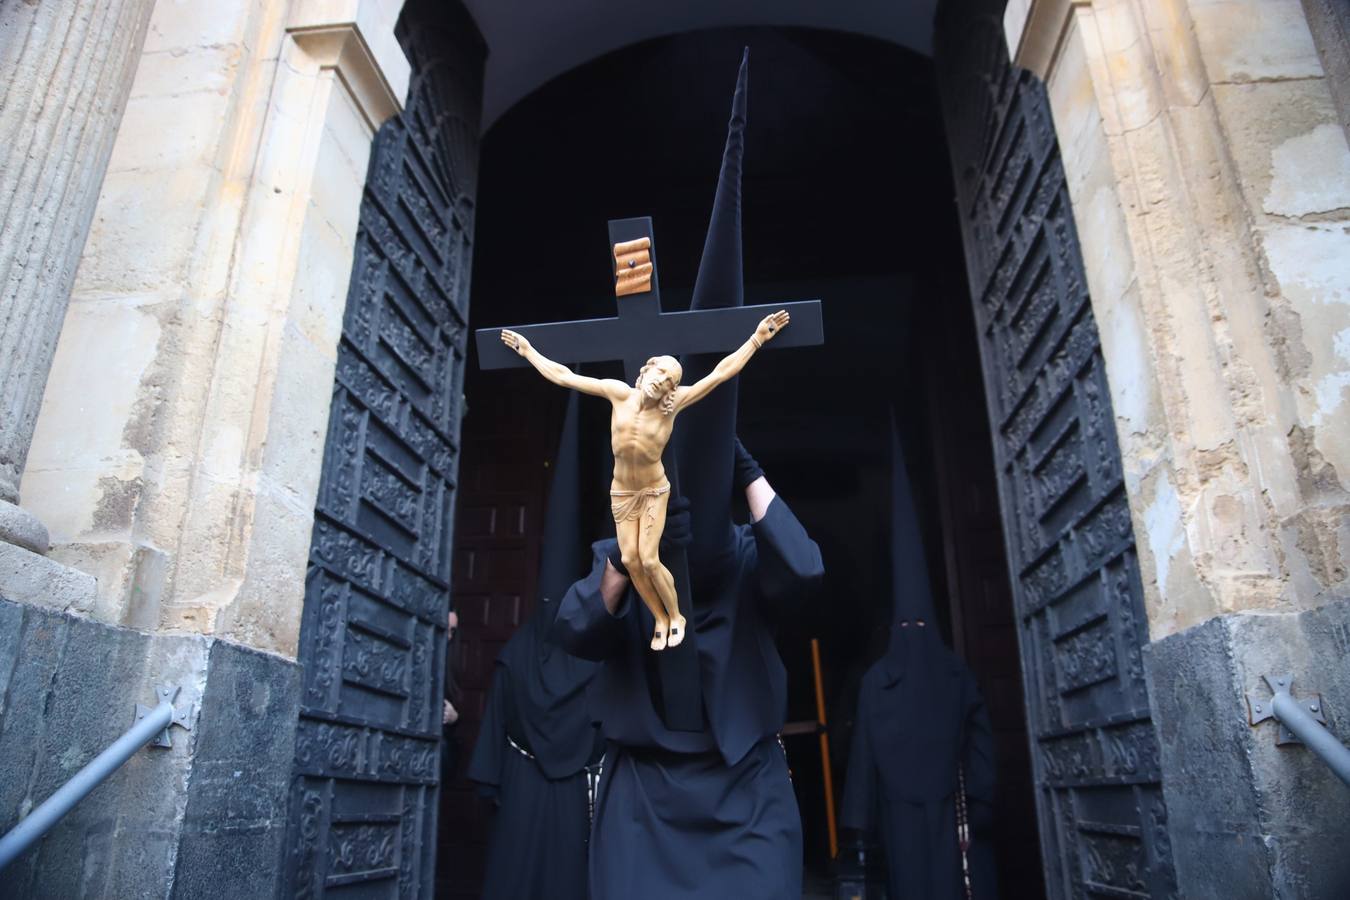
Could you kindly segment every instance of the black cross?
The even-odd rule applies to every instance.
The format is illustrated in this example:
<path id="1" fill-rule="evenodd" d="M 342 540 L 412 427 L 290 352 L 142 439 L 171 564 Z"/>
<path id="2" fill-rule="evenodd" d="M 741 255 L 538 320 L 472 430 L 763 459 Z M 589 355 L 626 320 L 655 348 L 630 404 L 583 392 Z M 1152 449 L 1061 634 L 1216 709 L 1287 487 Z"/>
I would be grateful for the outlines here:
<path id="1" fill-rule="evenodd" d="M 618 297 L 618 317 L 509 327 L 527 338 L 542 355 L 562 363 L 575 364 L 623 359 L 627 381 L 634 382 L 642 365 L 653 356 L 730 352 L 740 347 L 765 316 L 782 308 L 791 314 L 791 325 L 766 346 L 776 348 L 823 344 L 823 325 L 819 300 L 665 313 L 661 311 L 654 238 L 650 216 L 609 221 L 610 246 L 646 237 L 650 240 L 651 291 Z M 657 653 L 663 717 L 669 729 L 695 731 L 703 729 L 701 697 L 686 554 L 681 552 L 664 561 L 674 576 L 681 609 L 690 624 L 684 640 L 678 647 Z M 483 370 L 529 366 L 528 362 L 500 340 L 501 327 L 476 330 L 477 352 Z M 680 494 L 672 440 L 662 461 L 674 496 Z"/>

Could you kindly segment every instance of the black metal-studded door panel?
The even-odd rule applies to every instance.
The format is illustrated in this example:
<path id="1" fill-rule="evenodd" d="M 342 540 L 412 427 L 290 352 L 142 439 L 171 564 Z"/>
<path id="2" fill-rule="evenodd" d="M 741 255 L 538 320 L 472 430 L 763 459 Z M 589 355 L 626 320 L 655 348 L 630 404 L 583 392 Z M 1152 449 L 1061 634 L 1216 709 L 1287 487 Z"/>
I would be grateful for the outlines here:
<path id="1" fill-rule="evenodd" d="M 1147 634 L 1133 535 L 1106 376 L 1047 96 L 1039 79 L 1009 65 L 999 4 L 947 4 L 938 24 L 938 66 L 990 414 L 1021 648 L 1047 890 L 1051 897 L 1173 897 L 1176 892 L 1154 727 L 1151 721 L 1140 653 Z"/>
<path id="2" fill-rule="evenodd" d="M 405 112 L 383 126 L 374 140 L 338 357 L 309 564 L 299 655 L 303 668 L 303 689 L 290 803 L 287 866 L 292 897 L 431 898 L 433 891 L 445 641 L 467 314 L 481 60 L 467 72 L 422 49 L 416 36 L 404 39 L 415 71 Z"/>

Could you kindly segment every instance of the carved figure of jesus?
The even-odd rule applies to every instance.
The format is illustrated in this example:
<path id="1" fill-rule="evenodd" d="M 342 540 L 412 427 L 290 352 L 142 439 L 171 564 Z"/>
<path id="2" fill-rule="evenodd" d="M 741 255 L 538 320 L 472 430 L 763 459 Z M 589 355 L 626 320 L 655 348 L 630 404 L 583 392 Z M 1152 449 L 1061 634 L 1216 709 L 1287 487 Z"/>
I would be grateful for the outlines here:
<path id="1" fill-rule="evenodd" d="M 664 531 L 670 487 L 662 462 L 663 451 L 671 438 L 675 416 L 739 373 L 759 348 L 790 323 L 789 313 L 781 310 L 763 318 L 752 335 L 742 346 L 721 360 L 709 374 L 691 386 L 681 386 L 682 368 L 670 355 L 653 357 L 642 367 L 632 388 L 620 380 L 585 377 L 541 355 L 521 334 L 503 329 L 500 338 L 549 380 L 561 386 L 608 399 L 612 403 L 611 444 L 615 462 L 611 493 L 611 504 L 622 561 L 638 593 L 656 621 L 650 647 L 657 651 L 682 643 L 688 623 L 680 612 L 673 575 L 659 560 L 659 542 Z"/>

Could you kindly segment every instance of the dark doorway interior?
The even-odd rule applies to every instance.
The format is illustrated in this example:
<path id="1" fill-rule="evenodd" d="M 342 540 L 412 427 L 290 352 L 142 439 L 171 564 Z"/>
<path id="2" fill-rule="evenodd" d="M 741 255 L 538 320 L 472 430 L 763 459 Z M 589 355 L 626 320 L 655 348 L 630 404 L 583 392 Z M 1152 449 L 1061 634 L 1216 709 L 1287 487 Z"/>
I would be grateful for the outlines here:
<path id="1" fill-rule="evenodd" d="M 703 240 L 740 47 L 751 46 L 749 121 L 743 193 L 747 302 L 818 298 L 825 302 L 825 347 L 765 354 L 753 363 L 741 385 L 741 436 L 823 547 L 828 589 L 803 619 L 781 633 L 778 646 L 790 673 L 790 721 L 815 718 L 809 640 L 821 640 L 836 787 L 842 786 L 856 680 L 884 646 L 889 621 L 887 428 L 894 405 L 921 510 L 942 627 L 979 675 L 998 732 L 1002 782 L 998 827 L 1001 876 L 1009 897 L 1042 895 L 1017 655 L 985 406 L 932 61 L 877 41 L 839 34 L 775 29 L 693 33 L 628 47 L 555 80 L 506 114 L 484 138 L 471 307 L 472 327 L 614 315 L 605 222 L 637 214 L 653 216 L 667 308 L 687 304 Z M 539 521 L 564 395 L 531 373 L 481 373 L 470 357 L 454 575 L 463 632 L 464 756 L 470 752 L 493 657 L 532 604 Z M 443 791 L 440 873 L 448 896 L 476 896 L 486 819 L 462 780 Z M 810 736 L 787 739 L 803 818 L 808 870 L 821 878 L 829 869 L 819 744 Z M 602 403 L 583 401 L 595 475 L 593 534 L 605 530 Z M 617 366 L 589 374 L 622 376 Z"/>

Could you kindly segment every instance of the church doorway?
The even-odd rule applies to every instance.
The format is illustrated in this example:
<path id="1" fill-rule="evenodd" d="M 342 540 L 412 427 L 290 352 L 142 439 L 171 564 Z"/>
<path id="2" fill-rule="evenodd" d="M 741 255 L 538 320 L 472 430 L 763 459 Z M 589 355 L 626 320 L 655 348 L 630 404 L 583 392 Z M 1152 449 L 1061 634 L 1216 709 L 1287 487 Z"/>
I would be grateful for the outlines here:
<path id="1" fill-rule="evenodd" d="M 687 304 L 704 235 L 739 50 L 751 46 L 749 121 L 743 193 L 747 303 L 820 298 L 824 303 L 825 346 L 763 355 L 741 381 L 740 435 L 823 548 L 827 588 L 803 617 L 781 631 L 777 645 L 789 671 L 789 721 L 815 720 L 815 692 L 810 640 L 819 639 L 836 797 L 843 784 L 856 679 L 883 647 L 889 620 L 889 424 L 893 410 L 912 476 L 943 633 L 979 676 L 997 733 L 1000 783 L 997 825 L 1000 877 L 1013 897 L 1044 894 L 1021 673 L 985 394 L 936 72 L 932 60 L 872 39 L 820 31 L 757 29 L 690 33 L 630 46 L 558 77 L 506 113 L 483 138 L 470 325 L 480 327 L 614 314 L 605 223 L 614 218 L 651 214 L 661 250 L 663 300 L 670 310 Z M 495 654 L 531 609 L 539 546 L 539 524 L 564 397 L 531 372 L 482 373 L 469 355 L 453 573 L 455 603 L 461 614 L 462 756 L 471 750 Z M 442 788 L 438 871 L 445 896 L 476 896 L 486 814 L 462 780 Z M 803 817 L 808 882 L 822 883 L 830 866 L 819 739 L 808 734 L 785 738 Z M 596 501 L 586 518 L 597 538 L 605 528 L 604 409 L 582 399 Z"/>

